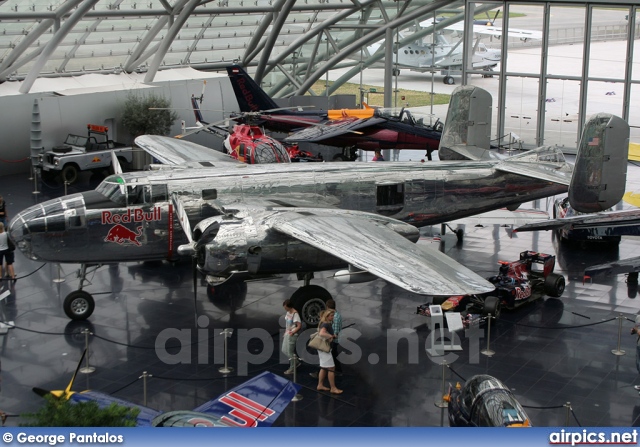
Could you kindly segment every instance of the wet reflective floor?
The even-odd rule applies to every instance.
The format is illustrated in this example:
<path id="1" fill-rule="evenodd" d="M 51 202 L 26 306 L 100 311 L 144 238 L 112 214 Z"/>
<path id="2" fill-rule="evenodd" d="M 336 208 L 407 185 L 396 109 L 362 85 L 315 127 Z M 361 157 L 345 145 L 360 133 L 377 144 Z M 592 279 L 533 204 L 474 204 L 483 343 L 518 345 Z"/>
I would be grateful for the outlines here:
<path id="1" fill-rule="evenodd" d="M 352 341 L 342 375 L 337 377 L 337 385 L 345 391 L 339 396 L 316 392 L 317 381 L 308 375 L 318 368 L 303 362 L 297 372 L 297 381 L 302 385 L 301 400 L 290 405 L 275 423 L 280 426 L 448 426 L 447 411 L 440 406 L 444 387 L 483 372 L 494 376 L 511 388 L 536 426 L 636 426 L 640 417 L 640 397 L 632 385 L 640 383 L 635 363 L 636 337 L 629 334 L 632 321 L 615 319 L 620 315 L 632 320 L 640 307 L 637 291 L 628 289 L 624 276 L 582 282 L 584 267 L 640 254 L 640 239 L 624 238 L 619 247 L 568 245 L 557 240 L 551 232 L 511 234 L 509 227 L 467 225 L 461 244 L 449 230 L 438 240 L 439 227 L 426 228 L 421 243 L 432 245 L 483 276 L 496 275 L 499 261 L 517 260 L 521 251 L 534 250 L 557 255 L 556 271 L 567 277 L 567 288 L 561 299 L 545 298 L 510 312 L 504 311 L 492 325 L 489 338 L 483 329 L 482 338 L 461 336 L 461 350 L 448 353 L 447 357 L 427 355 L 433 336 L 426 317 L 416 315 L 416 307 L 429 300 L 379 280 L 363 284 L 341 285 L 328 278 L 332 272 L 317 273 L 311 283 L 324 287 L 334 296 Z M 282 302 L 303 284 L 292 275 L 273 280 L 210 289 L 198 278 L 195 298 L 190 262 L 125 263 L 102 267 L 88 276 L 92 283 L 84 288 L 96 297 L 96 310 L 86 323 L 70 323 L 61 306 L 66 295 L 78 287 L 77 265 L 52 265 L 29 261 L 16 251 L 16 285 L 2 284 L 10 293 L 1 305 L 4 319 L 15 322 L 15 328 L 0 336 L 0 410 L 10 414 L 7 425 L 14 426 L 22 422 L 18 415 L 37 410 L 42 400 L 30 388 L 64 389 L 71 377 L 86 344 L 82 329 L 89 328 L 90 366 L 96 368 L 92 374 L 79 374 L 73 390 L 96 389 L 143 405 L 143 384 L 146 371 L 147 405 L 162 410 L 192 409 L 265 369 L 282 375 L 288 364 L 280 358 Z M 33 194 L 33 183 L 23 175 L 0 177 L 0 191 L 7 203 L 9 216 L 33 203 L 62 195 L 62 186 L 41 187 L 41 194 Z M 218 371 L 224 363 L 223 331 L 226 327 L 235 329 L 228 341 L 228 363 L 235 371 L 225 376 Z M 628 189 L 638 191 L 639 168 L 631 166 Z M 84 178 L 76 190 L 95 186 L 95 180 Z M 495 352 L 491 357 L 480 352 L 488 348 Z M 619 344 L 625 355 L 613 355 Z M 539 204 L 548 208 L 551 200 Z"/>

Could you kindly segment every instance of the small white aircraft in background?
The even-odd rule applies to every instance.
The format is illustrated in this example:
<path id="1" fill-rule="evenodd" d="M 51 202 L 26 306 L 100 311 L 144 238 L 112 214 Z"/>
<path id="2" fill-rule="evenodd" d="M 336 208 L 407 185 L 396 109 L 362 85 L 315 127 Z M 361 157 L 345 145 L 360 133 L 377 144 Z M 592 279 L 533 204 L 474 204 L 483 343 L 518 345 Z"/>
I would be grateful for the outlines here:
<path id="1" fill-rule="evenodd" d="M 413 71 L 424 72 L 438 70 L 445 76 L 443 80 L 445 84 L 451 85 L 455 83 L 452 74 L 460 74 L 462 69 L 463 50 L 462 41 L 462 32 L 465 26 L 460 22 L 447 27 L 445 31 L 434 32 L 431 39 L 418 39 L 411 44 L 401 47 L 396 57 L 398 68 L 407 68 Z M 495 26 L 491 22 L 485 25 L 474 24 L 473 32 L 476 37 L 473 50 L 472 64 L 473 70 L 485 70 L 490 73 L 497 66 L 501 59 L 501 49 L 491 49 L 481 42 L 482 37 L 488 36 L 500 38 L 502 34 L 502 28 Z M 538 31 L 511 29 L 506 32 L 508 37 L 517 37 L 523 40 L 542 39 L 542 33 Z M 380 51 L 384 42 L 380 41 L 368 47 L 370 54 Z M 424 28 L 433 26 L 433 19 L 420 22 L 419 27 Z M 487 76 L 492 76 L 488 72 Z"/>

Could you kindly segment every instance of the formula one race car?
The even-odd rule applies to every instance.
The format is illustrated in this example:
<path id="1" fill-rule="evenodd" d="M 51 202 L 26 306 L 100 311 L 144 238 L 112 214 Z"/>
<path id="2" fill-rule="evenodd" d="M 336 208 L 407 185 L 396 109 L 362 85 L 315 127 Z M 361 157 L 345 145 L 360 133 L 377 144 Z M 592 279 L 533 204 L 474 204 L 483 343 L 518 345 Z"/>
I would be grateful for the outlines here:
<path id="1" fill-rule="evenodd" d="M 495 290 L 486 294 L 444 297 L 433 297 L 433 304 L 440 304 L 443 311 L 450 311 L 465 312 L 465 314 L 474 314 L 498 316 L 502 307 L 512 309 L 547 295 L 551 297 L 559 297 L 563 294 L 565 287 L 565 279 L 562 275 L 553 273 L 555 265 L 555 256 L 531 251 L 525 251 L 520 254 L 520 259 L 512 262 L 501 262 L 499 274 L 486 279 L 496 286 Z M 427 315 L 428 306 L 418 306 L 418 314 Z M 532 268 L 534 264 L 542 264 L 542 270 L 536 270 Z"/>
<path id="2" fill-rule="evenodd" d="M 457 385 L 456 387 L 450 386 L 449 393 L 445 398 L 448 403 L 448 410 L 450 426 L 455 427 L 530 427 L 531 423 L 529 418 L 522 406 L 517 400 L 511 391 L 500 380 L 488 375 L 476 375 L 467 381 L 464 386 Z"/>

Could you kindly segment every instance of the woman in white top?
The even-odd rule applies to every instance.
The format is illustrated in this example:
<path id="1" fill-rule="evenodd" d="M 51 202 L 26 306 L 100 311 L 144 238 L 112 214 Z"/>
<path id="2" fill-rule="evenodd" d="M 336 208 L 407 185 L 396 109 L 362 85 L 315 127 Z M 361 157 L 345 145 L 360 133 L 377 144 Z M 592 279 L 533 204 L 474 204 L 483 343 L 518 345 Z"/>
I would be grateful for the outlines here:
<path id="1" fill-rule="evenodd" d="M 13 265 L 15 257 L 14 255 L 14 251 L 9 249 L 8 234 L 4 228 L 4 224 L 0 221 L 0 278 L 4 277 L 3 274 L 2 267 L 3 263 L 6 264 L 6 273 L 14 282 L 16 281 L 14 269 Z"/>

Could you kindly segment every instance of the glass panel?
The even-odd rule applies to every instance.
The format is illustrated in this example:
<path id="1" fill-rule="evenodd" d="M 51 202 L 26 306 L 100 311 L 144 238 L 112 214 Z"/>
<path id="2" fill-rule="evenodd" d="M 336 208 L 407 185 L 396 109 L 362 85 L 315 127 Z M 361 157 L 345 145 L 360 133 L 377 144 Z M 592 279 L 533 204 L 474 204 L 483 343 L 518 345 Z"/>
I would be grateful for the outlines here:
<path id="1" fill-rule="evenodd" d="M 628 122 L 631 127 L 630 132 L 630 142 L 636 143 L 640 144 L 640 107 L 630 107 L 629 119 Z M 631 89 L 630 104 L 640 104 L 640 85 L 636 84 L 632 84 Z"/>
<path id="2" fill-rule="evenodd" d="M 619 83 L 603 82 L 589 81 L 588 86 L 588 90 L 586 96 L 587 103 L 586 112 L 587 117 L 596 113 L 605 112 L 614 114 L 618 116 L 622 116 L 622 110 L 624 95 L 624 83 Z"/>
<path id="3" fill-rule="evenodd" d="M 526 60 L 523 62 L 509 56 L 507 59 L 507 71 L 514 73 L 523 73 L 540 74 L 541 44 L 541 39 L 524 38 L 522 31 L 542 31 L 544 7 L 536 5 L 509 5 L 509 36 L 507 42 L 507 50 L 510 55 L 512 50 L 521 50 L 520 53 L 526 53 Z"/>
<path id="4" fill-rule="evenodd" d="M 589 65 L 589 77 L 624 79 L 627 48 L 627 21 L 624 16 L 629 14 L 629 9 L 603 8 L 593 8 Z"/>
<path id="5" fill-rule="evenodd" d="M 552 6 L 550 16 L 548 58 L 547 67 L 547 74 L 553 75 L 582 76 L 582 71 L 583 55 L 582 46 L 584 39 L 584 25 L 586 12 L 584 7 L 568 7 Z"/>
<path id="6" fill-rule="evenodd" d="M 636 81 L 640 81 L 640 41 L 639 43 L 640 35 L 640 13 L 636 13 L 636 17 L 635 28 L 633 35 L 634 41 L 634 47 L 632 63 L 632 70 L 631 79 Z"/>
<path id="7" fill-rule="evenodd" d="M 507 80 L 505 103 L 505 123 L 504 132 L 506 140 L 503 140 L 503 143 L 511 141 L 521 142 L 528 147 L 534 147 L 538 146 L 536 139 L 538 90 L 539 80 L 531 78 L 508 77 Z"/>
<path id="8" fill-rule="evenodd" d="M 542 145 L 557 145 L 564 147 L 577 148 L 579 98 L 580 94 L 580 81 L 574 81 L 549 79 L 547 83 L 547 92 L 545 100 L 545 128 Z"/>

